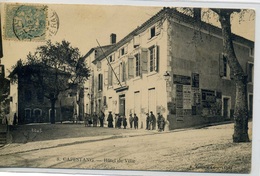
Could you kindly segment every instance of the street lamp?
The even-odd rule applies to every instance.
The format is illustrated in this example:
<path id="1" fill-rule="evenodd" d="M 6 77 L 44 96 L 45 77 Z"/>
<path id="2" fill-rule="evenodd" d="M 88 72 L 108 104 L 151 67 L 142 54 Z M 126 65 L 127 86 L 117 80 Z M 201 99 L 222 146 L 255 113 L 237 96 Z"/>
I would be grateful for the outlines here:
<path id="1" fill-rule="evenodd" d="M 170 74 L 167 70 L 163 75 L 165 80 L 168 81 L 170 77 Z"/>

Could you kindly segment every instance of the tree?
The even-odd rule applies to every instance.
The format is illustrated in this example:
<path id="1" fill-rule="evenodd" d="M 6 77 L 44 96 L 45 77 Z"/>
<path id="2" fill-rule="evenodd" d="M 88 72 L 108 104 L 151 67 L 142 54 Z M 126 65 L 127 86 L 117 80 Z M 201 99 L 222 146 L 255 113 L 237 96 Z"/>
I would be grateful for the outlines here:
<path id="1" fill-rule="evenodd" d="M 241 19 L 246 10 L 236 9 L 216 9 L 212 8 L 207 12 L 213 12 L 218 18 L 221 25 L 222 34 L 223 42 L 223 54 L 226 58 L 236 85 L 236 98 L 234 112 L 234 127 L 233 142 L 249 142 L 248 131 L 248 118 L 247 87 L 247 74 L 243 70 L 236 56 L 233 43 L 231 28 L 231 22 L 232 14 L 240 15 Z M 191 8 L 184 8 L 181 10 L 187 13 L 185 14 L 189 14 L 193 13 L 193 16 L 196 21 L 201 21 L 201 9 L 199 8 L 189 9 Z"/>
<path id="2" fill-rule="evenodd" d="M 222 30 L 223 44 L 223 51 L 224 57 L 226 57 L 231 70 L 231 72 L 233 75 L 234 80 L 236 84 L 236 96 L 234 116 L 234 127 L 233 142 L 247 142 L 249 141 L 248 132 L 248 116 L 247 89 L 247 76 L 243 70 L 236 56 L 234 49 L 232 37 L 231 26 L 231 21 L 230 21 L 232 13 L 239 13 L 242 11 L 238 9 L 210 9 L 213 11 L 218 15 Z"/>
<path id="3" fill-rule="evenodd" d="M 75 93 L 77 92 L 89 76 L 89 70 L 86 66 L 83 59 L 80 55 L 78 48 L 73 48 L 70 43 L 66 41 L 58 42 L 54 44 L 50 41 L 47 41 L 46 45 L 38 46 L 34 54 L 29 53 L 25 62 L 19 60 L 16 65 L 12 66 L 13 70 L 9 77 L 11 78 L 11 81 L 15 81 L 19 78 L 17 75 L 21 74 L 25 71 L 30 72 L 31 79 L 30 79 L 34 86 L 41 89 L 45 97 L 50 100 L 51 106 L 51 123 L 54 124 L 55 122 L 55 104 L 58 99 L 60 93 L 70 90 Z"/>

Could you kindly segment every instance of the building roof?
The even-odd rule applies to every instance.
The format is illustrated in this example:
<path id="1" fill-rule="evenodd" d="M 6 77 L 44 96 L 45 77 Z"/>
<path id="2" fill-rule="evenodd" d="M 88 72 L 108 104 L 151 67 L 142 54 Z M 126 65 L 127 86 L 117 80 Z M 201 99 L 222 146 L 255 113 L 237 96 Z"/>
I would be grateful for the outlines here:
<path id="1" fill-rule="evenodd" d="M 161 20 L 165 18 L 173 18 L 177 22 L 181 22 L 188 23 L 199 26 L 201 28 L 199 29 L 204 29 L 210 32 L 210 33 L 222 36 L 222 33 L 221 28 L 215 26 L 205 22 L 201 21 L 197 21 L 192 17 L 180 12 L 175 9 L 177 8 L 167 8 L 165 7 L 156 14 L 145 22 L 140 26 L 135 29 L 118 42 L 106 50 L 104 54 L 98 56 L 93 62 L 94 63 L 101 60 L 105 58 L 104 55 L 107 56 L 121 47 L 125 44 L 133 39 L 133 37 L 141 33 L 146 30 L 152 25 Z M 239 42 L 239 43 L 243 43 L 251 47 L 255 46 L 254 45 L 254 42 L 243 37 L 233 34 L 233 40 Z"/>
<path id="2" fill-rule="evenodd" d="M 99 46 L 91 48 L 83 57 L 82 59 L 85 61 L 87 58 L 89 56 L 94 52 L 96 51 L 96 56 L 95 56 L 96 58 L 104 54 L 102 53 L 104 52 L 105 52 L 113 47 L 113 43 L 112 45 L 108 45 L 102 46 L 99 47 Z M 103 52 L 102 51 L 103 49 Z"/>

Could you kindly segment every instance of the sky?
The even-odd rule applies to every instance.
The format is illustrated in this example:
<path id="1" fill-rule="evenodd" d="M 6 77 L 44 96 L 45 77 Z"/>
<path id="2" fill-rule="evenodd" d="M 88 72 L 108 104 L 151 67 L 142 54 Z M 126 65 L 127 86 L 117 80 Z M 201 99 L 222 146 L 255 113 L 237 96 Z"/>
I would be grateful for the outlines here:
<path id="1" fill-rule="evenodd" d="M 102 5 L 80 5 L 64 4 L 62 5 L 48 4 L 48 11 L 55 11 L 59 18 L 59 23 L 60 25 L 56 35 L 49 38 L 53 42 L 65 40 L 69 41 L 73 47 L 78 47 L 82 55 L 86 54 L 92 47 L 96 47 L 98 45 L 96 41 L 97 39 L 101 45 L 108 45 L 110 41 L 110 34 L 113 33 L 117 34 L 117 42 L 130 32 L 150 18 L 162 9 L 163 7 L 136 6 Z M 44 45 L 44 42 L 9 40 L 3 39 L 3 46 L 4 56 L 0 61 L 6 66 L 6 70 L 11 68 L 11 66 L 15 64 L 18 59 L 25 59 L 27 54 L 30 52 L 34 52 L 37 46 Z M 255 28 L 254 25 L 255 21 L 250 15 L 246 14 L 243 21 L 239 22 L 239 16 L 235 15 L 232 21 L 232 29 L 234 33 L 254 41 L 254 32 Z M 1 6 L 2 28 L 5 28 L 5 8 L 3 4 Z M 214 19 L 212 23 L 216 24 L 218 20 Z M 9 75 L 7 71 L 5 75 Z"/>

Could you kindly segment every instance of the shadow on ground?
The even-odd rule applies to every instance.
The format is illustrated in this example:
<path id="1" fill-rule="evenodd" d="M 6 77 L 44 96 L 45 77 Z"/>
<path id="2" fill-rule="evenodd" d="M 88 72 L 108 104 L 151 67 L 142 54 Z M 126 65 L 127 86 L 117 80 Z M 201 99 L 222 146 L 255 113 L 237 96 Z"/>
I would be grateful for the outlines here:
<path id="1" fill-rule="evenodd" d="M 28 125 L 20 125 L 16 126 L 11 129 L 10 130 L 10 134 L 12 137 L 12 143 L 24 143 L 38 141 L 52 140 L 61 139 L 71 138 L 84 137 L 98 136 L 115 135 L 121 135 L 127 133 L 132 133 L 138 130 L 128 129 L 119 129 L 103 127 L 87 127 L 86 128 L 84 124 L 30 124 Z M 142 130 L 144 129 L 139 129 Z"/>

